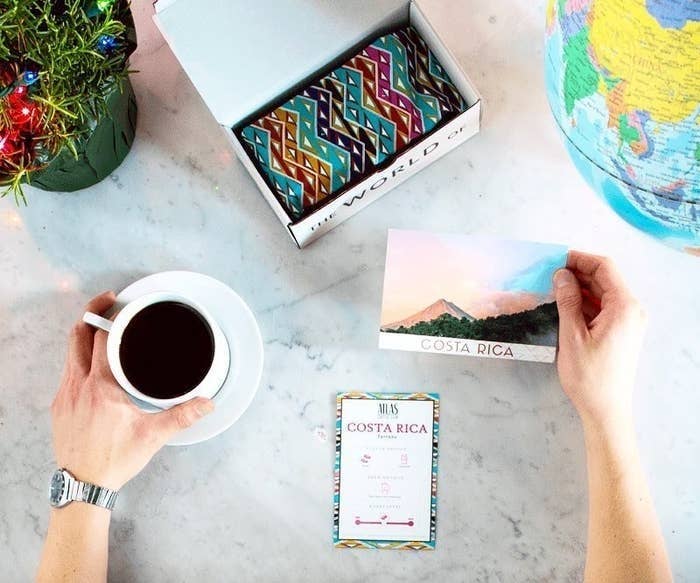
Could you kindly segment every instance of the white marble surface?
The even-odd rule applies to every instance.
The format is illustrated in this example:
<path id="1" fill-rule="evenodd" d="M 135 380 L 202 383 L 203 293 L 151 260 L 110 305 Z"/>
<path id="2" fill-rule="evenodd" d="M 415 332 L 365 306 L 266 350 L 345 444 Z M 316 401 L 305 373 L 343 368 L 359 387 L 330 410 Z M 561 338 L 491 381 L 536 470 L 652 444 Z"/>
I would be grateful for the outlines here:
<path id="1" fill-rule="evenodd" d="M 699 460 L 700 360 L 698 353 L 700 263 L 646 238 L 621 221 L 589 191 L 567 158 L 547 108 L 542 77 L 543 2 L 425 0 L 425 9 L 482 92 L 487 106 L 483 132 L 304 251 L 294 248 L 150 21 L 150 2 L 135 7 L 141 44 L 132 62 L 140 113 L 137 141 L 130 156 L 112 177 L 89 191 L 65 196 L 29 190 L 30 207 L 17 210 L 9 199 L 0 202 L 0 580 L 28 581 L 35 568 L 48 516 L 45 485 L 53 467 L 48 410 L 64 358 L 66 332 L 88 298 L 107 288 L 119 289 L 141 275 L 167 269 L 195 269 L 226 281 L 244 297 L 258 316 L 265 341 L 266 363 L 261 388 L 246 415 L 226 433 L 201 446 L 163 451 L 122 493 L 111 530 L 111 581 L 417 581 L 580 581 L 585 550 L 586 502 L 584 455 L 580 425 L 559 387 L 553 366 L 380 351 L 376 349 L 386 227 L 422 228 L 553 241 L 614 256 L 651 315 L 638 384 L 636 410 L 641 449 L 678 582 L 698 581 L 700 566 Z M 423 554 L 334 550 L 331 544 L 334 392 L 345 390 L 438 390 L 443 398 L 437 551 Z"/>

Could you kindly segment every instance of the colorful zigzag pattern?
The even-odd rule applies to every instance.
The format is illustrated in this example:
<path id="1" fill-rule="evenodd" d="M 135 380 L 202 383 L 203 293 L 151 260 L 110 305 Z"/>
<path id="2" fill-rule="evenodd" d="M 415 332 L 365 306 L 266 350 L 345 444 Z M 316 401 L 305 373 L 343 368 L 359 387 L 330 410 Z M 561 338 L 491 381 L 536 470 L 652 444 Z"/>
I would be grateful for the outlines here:
<path id="1" fill-rule="evenodd" d="M 289 100 L 240 130 L 239 135 L 251 158 L 262 172 L 273 192 L 293 219 L 298 219 L 322 202 L 371 172 L 375 168 L 425 134 L 466 109 L 466 103 L 437 59 L 414 28 L 410 26 L 379 38 L 335 70 L 313 82 Z"/>

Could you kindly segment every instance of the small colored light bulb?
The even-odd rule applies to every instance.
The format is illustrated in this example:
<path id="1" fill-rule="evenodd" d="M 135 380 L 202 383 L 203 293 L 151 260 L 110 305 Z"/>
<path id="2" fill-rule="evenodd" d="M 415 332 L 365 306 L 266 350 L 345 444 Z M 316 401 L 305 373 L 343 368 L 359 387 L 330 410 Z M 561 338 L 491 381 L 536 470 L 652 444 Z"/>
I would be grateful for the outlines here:
<path id="1" fill-rule="evenodd" d="M 31 85 L 37 81 L 40 75 L 35 71 L 31 70 L 26 70 L 22 76 L 22 83 L 25 85 Z"/>
<path id="2" fill-rule="evenodd" d="M 115 37 L 110 35 L 101 35 L 98 39 L 97 44 L 97 50 L 103 54 L 109 54 L 117 48 L 118 43 Z"/>

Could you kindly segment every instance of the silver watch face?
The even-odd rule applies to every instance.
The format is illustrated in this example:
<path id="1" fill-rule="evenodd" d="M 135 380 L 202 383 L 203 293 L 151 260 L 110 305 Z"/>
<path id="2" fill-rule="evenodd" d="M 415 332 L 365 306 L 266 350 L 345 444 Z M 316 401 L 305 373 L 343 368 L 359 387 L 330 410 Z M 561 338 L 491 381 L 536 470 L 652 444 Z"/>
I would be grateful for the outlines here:
<path id="1" fill-rule="evenodd" d="M 50 502 L 52 506 L 59 506 L 62 500 L 66 481 L 64 474 L 61 470 L 56 470 L 53 475 L 50 484 L 50 488 L 49 492 L 50 496 Z"/>

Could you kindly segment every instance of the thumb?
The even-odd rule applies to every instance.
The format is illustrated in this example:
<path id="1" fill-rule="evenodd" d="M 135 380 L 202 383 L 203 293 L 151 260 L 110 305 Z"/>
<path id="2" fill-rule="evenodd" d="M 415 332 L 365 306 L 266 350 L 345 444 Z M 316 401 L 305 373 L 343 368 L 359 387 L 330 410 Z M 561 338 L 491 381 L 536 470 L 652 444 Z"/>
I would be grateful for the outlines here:
<path id="1" fill-rule="evenodd" d="M 579 338 L 587 332 L 587 328 L 583 312 L 583 304 L 581 288 L 579 283 L 575 275 L 567 269 L 560 269 L 554 275 L 553 281 L 554 287 L 554 292 L 558 310 L 560 322 L 559 321 L 560 342 L 574 338 Z"/>
<path id="2" fill-rule="evenodd" d="M 154 414 L 152 418 L 153 430 L 156 435 L 159 442 L 166 443 L 175 433 L 188 428 L 201 418 L 212 412 L 214 408 L 214 404 L 212 400 L 202 397 L 198 397 L 172 407 L 164 411 Z"/>

